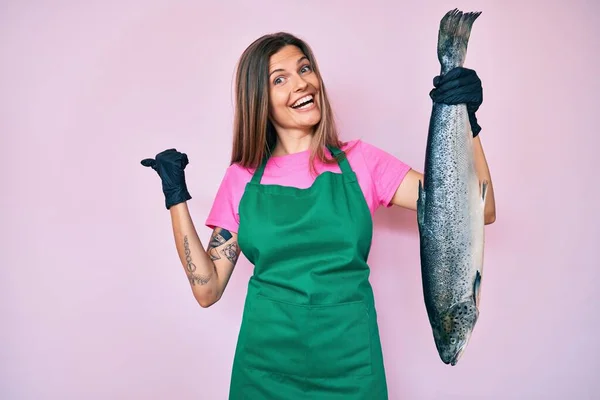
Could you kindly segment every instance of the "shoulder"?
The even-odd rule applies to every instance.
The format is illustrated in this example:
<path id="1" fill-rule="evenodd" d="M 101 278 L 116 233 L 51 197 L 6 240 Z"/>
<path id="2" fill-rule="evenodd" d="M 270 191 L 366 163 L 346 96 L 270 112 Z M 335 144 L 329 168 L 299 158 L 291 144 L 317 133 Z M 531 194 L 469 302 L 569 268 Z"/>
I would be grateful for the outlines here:
<path id="1" fill-rule="evenodd" d="M 390 206 L 394 194 L 412 167 L 404 162 L 390 151 L 385 150 L 380 147 L 361 139 L 357 139 L 348 142 L 343 148 L 347 154 L 347 158 L 349 163 L 365 184 L 368 182 L 374 197 L 374 205 Z"/>
<path id="2" fill-rule="evenodd" d="M 354 139 L 344 143 L 341 149 L 346 153 L 349 160 L 350 161 L 359 157 L 369 164 L 375 163 L 388 160 L 400 160 L 396 156 L 380 147 L 369 142 L 359 138 L 360 139 Z"/>
<path id="3" fill-rule="evenodd" d="M 343 143 L 342 150 L 346 151 L 347 150 L 351 150 L 355 148 L 360 151 L 381 150 L 381 148 L 375 145 L 368 141 L 361 138 L 355 138 L 350 140 Z"/>
<path id="4" fill-rule="evenodd" d="M 235 163 L 227 167 L 223 179 L 223 183 L 233 187 L 241 185 L 243 186 L 250 181 L 253 175 L 254 170 L 241 166 Z"/>
<path id="5" fill-rule="evenodd" d="M 215 201 L 221 201 L 225 198 L 229 198 L 231 201 L 236 202 L 244 191 L 247 184 L 251 179 L 253 174 L 253 171 L 238 164 L 231 164 L 226 169 L 219 185 Z"/>
<path id="6" fill-rule="evenodd" d="M 206 226 L 212 229 L 219 227 L 226 229 L 232 232 L 237 232 L 239 227 L 239 214 L 238 209 L 239 203 L 245 189 L 246 185 L 250 180 L 253 172 L 237 164 L 230 164 L 226 169 L 215 196 L 213 202 L 212 206 L 205 222 Z"/>

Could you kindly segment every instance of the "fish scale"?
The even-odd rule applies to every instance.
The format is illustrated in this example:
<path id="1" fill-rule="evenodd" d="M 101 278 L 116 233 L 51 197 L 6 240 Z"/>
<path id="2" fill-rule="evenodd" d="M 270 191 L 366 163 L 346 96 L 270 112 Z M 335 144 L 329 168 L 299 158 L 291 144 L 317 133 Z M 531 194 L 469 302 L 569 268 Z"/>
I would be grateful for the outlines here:
<path id="1" fill-rule="evenodd" d="M 437 350 L 443 363 L 455 365 L 467 346 L 479 314 L 478 306 L 481 276 L 483 267 L 484 223 L 483 212 L 484 208 L 486 183 L 480 183 L 475 168 L 473 154 L 473 139 L 465 104 L 453 105 L 434 103 L 430 121 L 426 150 L 423 182 L 419 182 L 419 197 L 417 205 L 423 290 L 425 303 Z M 464 13 L 453 9 L 441 19 L 438 41 L 438 58 L 442 67 L 441 76 L 456 67 L 463 65 L 472 24 L 481 13 Z"/>

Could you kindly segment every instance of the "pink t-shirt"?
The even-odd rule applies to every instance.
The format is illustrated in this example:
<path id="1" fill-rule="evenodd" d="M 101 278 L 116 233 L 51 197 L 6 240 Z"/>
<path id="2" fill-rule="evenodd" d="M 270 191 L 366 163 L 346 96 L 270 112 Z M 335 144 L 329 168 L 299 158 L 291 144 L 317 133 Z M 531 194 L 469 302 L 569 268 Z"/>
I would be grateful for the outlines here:
<path id="1" fill-rule="evenodd" d="M 389 207 L 391 200 L 397 189 L 411 167 L 392 155 L 376 147 L 361 140 L 353 140 L 346 144 L 341 150 L 351 149 L 348 154 L 348 162 L 355 173 L 372 215 L 379 206 Z M 236 163 L 227 168 L 225 175 L 218 190 L 212 207 L 205 223 L 210 228 L 220 227 L 233 232 L 238 232 L 239 222 L 239 203 L 244 193 L 246 184 L 251 180 L 254 170 L 241 167 Z M 300 188 L 309 188 L 317 177 L 310 171 L 309 158 L 310 154 L 308 150 L 302 152 L 281 156 L 272 156 L 268 161 L 260 183 L 267 184 L 275 184 Z M 324 164 L 315 159 L 315 164 L 318 174 L 327 171 L 342 173 L 338 164 Z"/>

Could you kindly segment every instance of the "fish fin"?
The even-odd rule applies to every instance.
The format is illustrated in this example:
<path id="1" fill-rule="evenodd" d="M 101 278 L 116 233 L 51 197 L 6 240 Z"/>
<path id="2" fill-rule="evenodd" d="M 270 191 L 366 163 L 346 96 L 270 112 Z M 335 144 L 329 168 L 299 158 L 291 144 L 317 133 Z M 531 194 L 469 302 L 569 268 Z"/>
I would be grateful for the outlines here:
<path id="1" fill-rule="evenodd" d="M 479 307 L 481 288 L 481 275 L 480 271 L 476 271 L 476 275 L 474 280 L 473 289 L 473 300 L 475 303 L 476 307 Z"/>
<path id="2" fill-rule="evenodd" d="M 487 196 L 487 192 L 488 184 L 489 184 L 487 180 L 485 180 L 480 183 L 481 188 L 481 194 L 482 202 L 485 204 Z"/>
<path id="3" fill-rule="evenodd" d="M 421 180 L 419 180 L 418 190 L 417 209 L 417 221 L 420 229 L 422 228 L 424 221 L 424 216 L 425 210 L 424 206 L 425 198 L 425 192 L 423 188 L 423 185 Z"/>

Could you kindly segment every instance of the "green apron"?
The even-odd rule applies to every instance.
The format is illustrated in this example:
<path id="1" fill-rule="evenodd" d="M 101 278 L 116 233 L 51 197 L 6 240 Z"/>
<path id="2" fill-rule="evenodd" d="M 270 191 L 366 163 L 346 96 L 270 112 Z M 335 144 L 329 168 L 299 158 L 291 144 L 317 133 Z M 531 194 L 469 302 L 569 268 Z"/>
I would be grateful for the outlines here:
<path id="1" fill-rule="evenodd" d="M 328 148 L 334 156 L 342 155 L 338 162 L 342 173 L 324 172 L 317 177 L 311 187 L 305 189 L 260 183 L 267 160 L 263 161 L 246 187 L 239 206 L 240 224 L 238 235 L 239 245 L 245 256 L 255 267 L 249 283 L 233 366 L 229 398 L 233 400 L 296 400 L 307 399 L 380 400 L 387 399 L 387 386 L 376 314 L 367 261 L 372 239 L 372 223 L 371 214 L 356 176 L 344 155 L 338 148 Z"/>

